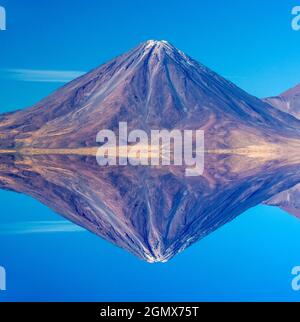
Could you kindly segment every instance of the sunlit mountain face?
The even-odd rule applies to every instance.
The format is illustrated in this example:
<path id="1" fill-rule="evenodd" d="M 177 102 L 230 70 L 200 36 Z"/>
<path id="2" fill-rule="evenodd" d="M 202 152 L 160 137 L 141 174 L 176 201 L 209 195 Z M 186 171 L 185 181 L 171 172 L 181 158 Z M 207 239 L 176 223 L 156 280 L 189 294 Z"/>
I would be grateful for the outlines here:
<path id="1" fill-rule="evenodd" d="M 300 183 L 300 121 L 267 102 L 258 99 L 245 92 L 180 51 L 165 41 L 147 41 L 125 54 L 99 67 L 66 85 L 33 107 L 0 116 L 0 187 L 32 196 L 73 222 L 150 262 L 167 261 L 193 243 L 199 240 L 241 214 L 249 208 L 268 200 Z M 130 131 L 138 129 L 147 133 L 159 129 L 204 131 L 204 172 L 196 176 L 187 176 L 184 165 L 113 165 L 101 166 L 97 163 L 96 154 L 99 145 L 96 141 L 99 130 L 106 129 L 116 132 L 120 122 L 126 122 Z"/>
<path id="2" fill-rule="evenodd" d="M 266 98 L 265 101 L 269 103 L 280 110 L 290 114 L 294 116 L 299 119 L 300 117 L 300 84 L 296 86 L 275 97 Z"/>

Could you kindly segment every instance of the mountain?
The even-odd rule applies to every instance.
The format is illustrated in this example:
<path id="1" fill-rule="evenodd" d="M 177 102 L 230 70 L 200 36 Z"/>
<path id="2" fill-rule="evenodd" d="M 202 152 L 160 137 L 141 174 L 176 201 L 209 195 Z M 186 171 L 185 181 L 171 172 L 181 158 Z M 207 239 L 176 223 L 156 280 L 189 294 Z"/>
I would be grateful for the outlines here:
<path id="1" fill-rule="evenodd" d="M 282 111 L 291 114 L 300 120 L 300 84 L 288 90 L 282 94 L 278 96 L 265 99 L 265 101 Z M 275 206 L 279 207 L 295 216 L 300 218 L 300 186 L 298 183 L 297 185 L 288 190 L 284 191 L 265 202 L 268 205 Z"/>
<path id="2" fill-rule="evenodd" d="M 285 211 L 299 218 L 300 220 L 300 184 L 296 184 L 295 186 L 287 190 L 281 192 L 264 203 L 271 206 L 275 206 L 279 207 Z"/>
<path id="3" fill-rule="evenodd" d="M 210 148 L 224 148 L 245 146 L 251 144 L 274 142 L 274 137 L 299 137 L 300 131 L 299 122 L 247 93 L 186 55 L 167 42 L 150 40 L 66 85 L 31 108 L 0 116 L 0 147 L 9 148 L 33 147 L 38 148 L 74 148 L 94 146 L 96 135 L 100 129 L 115 129 L 119 121 L 127 121 L 129 129 L 172 128 L 206 128 L 206 141 Z"/>
<path id="4" fill-rule="evenodd" d="M 282 111 L 283 111 L 292 115 L 299 119 L 300 119 L 300 84 L 279 95 L 274 97 L 266 98 L 265 101 Z"/>
<path id="5" fill-rule="evenodd" d="M 150 262 L 166 261 L 189 246 L 235 218 L 248 209 L 300 183 L 299 157 L 300 137 L 300 121 L 294 117 L 249 94 L 194 60 L 167 42 L 150 40 L 64 86 L 32 107 L 0 116 L 0 188 L 27 194 L 39 200 L 63 216 L 103 238 Z M 103 129 L 117 130 L 120 121 L 127 121 L 129 129 L 142 129 L 148 133 L 151 129 L 205 130 L 205 162 L 203 176 L 185 177 L 183 166 L 112 166 L 100 167 L 96 161 L 96 134 Z"/>
<path id="6" fill-rule="evenodd" d="M 300 182 L 300 161 L 296 164 L 289 164 L 288 160 L 265 159 L 234 154 L 215 154 L 211 153 L 206 155 L 205 172 L 201 177 L 186 177 L 180 167 L 139 167 L 133 166 L 99 167 L 94 156 L 88 156 L 52 154 L 29 155 L 11 154 L 0 154 L 0 188 L 29 195 L 43 203 L 65 218 L 148 262 L 165 262 L 195 243 L 234 219 L 248 209 L 257 205 L 277 194 L 289 189 Z M 94 249 L 95 254 L 101 255 L 101 249 Z M 84 246 L 77 251 L 84 252 Z"/>

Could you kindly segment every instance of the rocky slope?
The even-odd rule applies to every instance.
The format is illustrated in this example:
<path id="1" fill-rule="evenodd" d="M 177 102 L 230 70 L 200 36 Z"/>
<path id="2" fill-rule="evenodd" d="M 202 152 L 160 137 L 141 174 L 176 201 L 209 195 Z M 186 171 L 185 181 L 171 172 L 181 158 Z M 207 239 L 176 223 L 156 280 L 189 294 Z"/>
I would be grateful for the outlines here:
<path id="1" fill-rule="evenodd" d="M 267 98 L 266 97 L 265 101 L 282 111 L 290 114 L 294 116 L 299 119 L 300 117 L 300 84 L 296 86 L 283 93 L 278 96 Z"/>
<path id="2" fill-rule="evenodd" d="M 297 85 L 277 97 L 273 97 L 265 99 L 265 101 L 271 104 L 275 107 L 282 111 L 291 114 L 300 120 L 300 85 Z M 297 185 L 288 190 L 284 191 L 267 201 L 266 204 L 270 205 L 277 206 L 290 213 L 300 218 L 300 186 L 298 183 Z"/>

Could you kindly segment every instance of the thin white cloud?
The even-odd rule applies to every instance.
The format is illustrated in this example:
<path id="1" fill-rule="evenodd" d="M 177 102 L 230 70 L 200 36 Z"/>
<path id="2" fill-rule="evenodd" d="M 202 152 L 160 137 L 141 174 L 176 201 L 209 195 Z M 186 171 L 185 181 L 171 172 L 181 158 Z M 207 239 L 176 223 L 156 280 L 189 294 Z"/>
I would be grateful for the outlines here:
<path id="1" fill-rule="evenodd" d="M 41 82 L 46 83 L 44 82 L 59 83 L 66 83 L 85 74 L 85 72 L 81 71 L 75 71 L 53 70 L 44 70 L 22 69 L 1 69 L 2 78 L 15 80 L 19 81 L 32 82 Z"/>
<path id="2" fill-rule="evenodd" d="M 49 233 L 55 233 L 82 232 L 86 230 L 81 227 L 76 225 L 71 222 L 67 221 L 30 221 L 28 222 L 21 222 L 6 224 L 0 224 L 0 235 L 5 235 L 26 234 Z"/>

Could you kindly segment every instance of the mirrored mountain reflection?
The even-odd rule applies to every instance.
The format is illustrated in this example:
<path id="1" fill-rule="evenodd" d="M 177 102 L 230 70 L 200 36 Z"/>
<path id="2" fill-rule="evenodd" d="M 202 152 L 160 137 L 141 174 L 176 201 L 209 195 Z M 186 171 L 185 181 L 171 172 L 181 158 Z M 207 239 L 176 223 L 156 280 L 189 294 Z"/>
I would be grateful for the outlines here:
<path id="1" fill-rule="evenodd" d="M 204 175 L 197 177 L 186 177 L 181 167 L 149 167 L 117 166 L 99 167 L 95 157 L 73 155 L 37 155 L 1 154 L 0 159 L 0 188 L 22 193 L 29 195 L 45 204 L 61 215 L 84 228 L 150 262 L 167 261 L 190 245 L 211 233 L 248 209 L 295 185 L 300 182 L 300 160 L 290 160 L 259 157 L 251 157 L 235 154 L 206 154 Z"/>
<path id="2" fill-rule="evenodd" d="M 295 188 L 300 181 L 300 121 L 297 117 L 298 105 L 298 88 L 279 97 L 261 100 L 249 94 L 165 41 L 150 40 L 67 84 L 30 108 L 0 115 L 0 187 L 29 195 L 41 201 L 63 216 L 83 227 L 150 262 L 168 260 L 187 247 L 233 219 L 249 208 L 264 202 L 277 205 L 290 204 L 290 197 L 277 195 L 289 191 L 296 197 Z M 114 134 L 120 122 L 126 122 L 129 130 L 143 130 L 146 134 L 153 130 L 202 130 L 205 136 L 205 160 L 203 176 L 185 177 L 185 167 L 116 166 L 100 167 L 96 161 L 97 142 L 96 137 L 100 130 L 112 130 Z"/>

